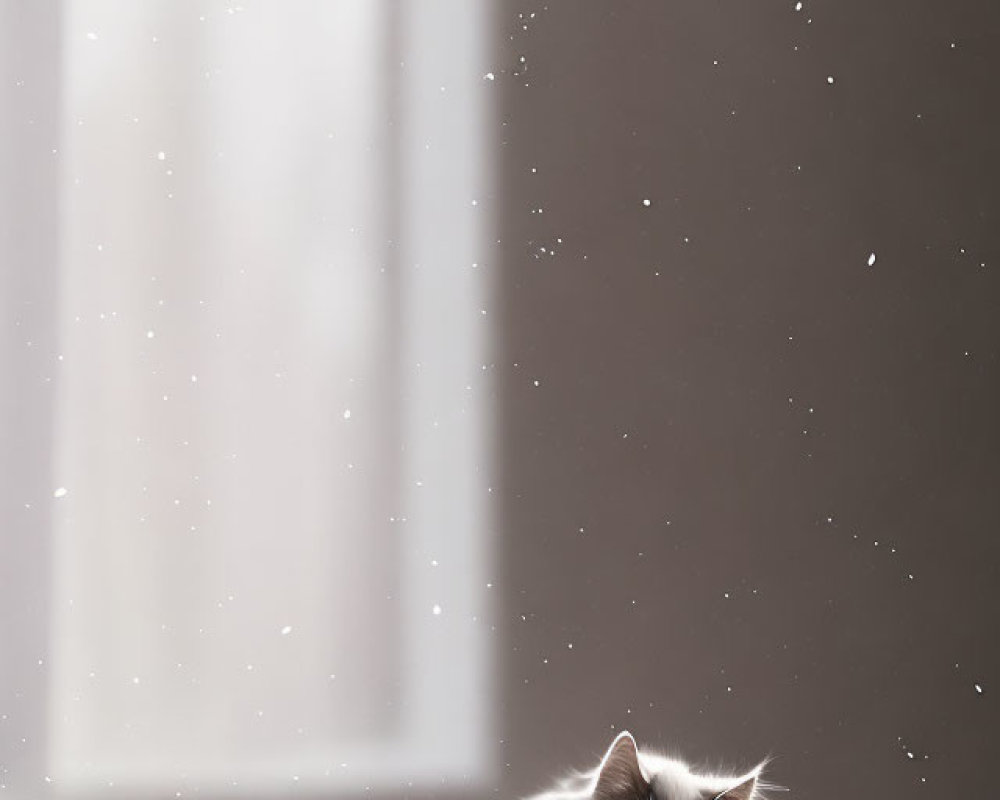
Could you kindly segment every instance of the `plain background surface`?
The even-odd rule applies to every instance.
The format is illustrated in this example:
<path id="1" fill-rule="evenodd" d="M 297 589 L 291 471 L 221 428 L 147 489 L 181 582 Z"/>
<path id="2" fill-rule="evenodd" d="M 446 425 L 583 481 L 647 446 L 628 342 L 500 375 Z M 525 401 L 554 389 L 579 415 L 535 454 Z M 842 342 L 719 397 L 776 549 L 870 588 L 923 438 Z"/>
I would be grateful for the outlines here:
<path id="1" fill-rule="evenodd" d="M 1000 279 L 995 33 L 1000 15 L 988 2 L 791 3 L 597 2 L 497 4 L 495 89 L 500 103 L 495 153 L 502 207 L 495 260 L 502 308 L 497 363 L 502 451 L 500 565 L 501 797 L 542 789 L 563 768 L 590 765 L 620 728 L 699 763 L 747 765 L 770 753 L 773 777 L 802 798 L 980 796 L 991 791 L 999 738 L 994 682 L 1000 654 L 997 638 Z M 11 514 L 29 488 L 48 484 L 47 394 L 17 389 L 44 379 L 46 367 L 22 341 L 53 349 L 52 307 L 55 166 L 47 152 L 57 144 L 58 5 L 4 5 L 12 46 L 0 54 L 12 71 L 34 55 L 32 92 L 5 83 L 0 98 L 13 140 L 33 146 L 2 149 L 4 249 L 21 257 L 2 266 L 16 291 L 1 299 L 5 325 L 24 325 L 3 344 L 3 503 Z M 23 576 L 45 571 L 47 518 L 43 509 L 16 532 L 17 559 L 0 559 L 0 619 L 4 642 L 18 642 L 24 657 L 5 662 L 5 705 L 43 697 L 44 681 L 32 654 L 44 649 L 44 605 L 23 606 Z M 39 718 L 14 715 L 0 731 L 4 759 L 17 758 L 20 739 L 44 735 Z"/>
<path id="2" fill-rule="evenodd" d="M 996 6 L 985 2 L 925 3 L 740 2 L 505 4 L 501 16 L 505 118 L 500 158 L 504 207 L 504 497 L 510 657 L 504 700 L 511 794 L 535 788 L 556 768 L 591 764 L 618 729 L 629 727 L 643 745 L 671 748 L 696 762 L 746 764 L 771 753 L 773 778 L 802 798 L 973 796 L 988 790 L 1000 740 L 994 686 L 1000 654 L 997 637 L 1000 284 Z"/>

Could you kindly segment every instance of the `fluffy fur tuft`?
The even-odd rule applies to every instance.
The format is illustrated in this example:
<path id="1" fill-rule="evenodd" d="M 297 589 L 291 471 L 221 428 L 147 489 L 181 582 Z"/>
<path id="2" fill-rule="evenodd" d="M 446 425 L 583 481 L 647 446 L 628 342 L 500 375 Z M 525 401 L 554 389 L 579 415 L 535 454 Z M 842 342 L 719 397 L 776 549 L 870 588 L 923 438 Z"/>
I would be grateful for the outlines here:
<path id="1" fill-rule="evenodd" d="M 629 732 L 623 732 L 615 739 L 598 765 L 589 770 L 571 772 L 548 791 L 534 795 L 529 800 L 653 800 L 765 800 L 769 791 L 785 791 L 782 787 L 763 780 L 762 774 L 770 759 L 766 759 L 749 772 L 738 774 L 723 772 L 694 772 L 684 761 L 646 750 L 639 750 Z"/>

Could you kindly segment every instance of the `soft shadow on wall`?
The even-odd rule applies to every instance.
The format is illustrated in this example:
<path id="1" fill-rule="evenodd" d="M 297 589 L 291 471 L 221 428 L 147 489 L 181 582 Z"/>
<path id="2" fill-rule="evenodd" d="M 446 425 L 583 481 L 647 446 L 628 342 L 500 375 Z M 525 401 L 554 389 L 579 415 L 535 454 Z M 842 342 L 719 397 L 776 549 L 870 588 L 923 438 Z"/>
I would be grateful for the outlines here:
<path id="1" fill-rule="evenodd" d="M 1000 275 L 996 188 L 998 112 L 989 102 L 998 57 L 986 34 L 1000 21 L 996 7 L 981 2 L 917 8 L 910 4 L 815 3 L 600 3 L 506 5 L 498 25 L 505 106 L 502 147 L 504 280 L 503 447 L 510 668 L 504 700 L 509 726 L 504 760 L 515 795 L 548 785 L 555 769 L 593 765 L 616 731 L 629 727 L 642 745 L 675 752 L 696 763 L 747 766 L 772 753 L 772 777 L 803 798 L 975 793 L 988 783 L 998 719 L 989 685 L 1000 661 L 993 596 L 998 555 L 998 363 Z"/>

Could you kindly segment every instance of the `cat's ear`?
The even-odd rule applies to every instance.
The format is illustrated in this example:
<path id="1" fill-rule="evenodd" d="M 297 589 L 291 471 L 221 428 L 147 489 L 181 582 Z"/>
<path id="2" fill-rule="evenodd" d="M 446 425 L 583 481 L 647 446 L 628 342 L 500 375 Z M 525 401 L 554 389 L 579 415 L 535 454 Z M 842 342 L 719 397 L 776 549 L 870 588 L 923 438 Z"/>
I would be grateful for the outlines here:
<path id="1" fill-rule="evenodd" d="M 634 739 L 628 732 L 622 732 L 613 742 L 601 763 L 596 785 L 592 796 L 594 800 L 648 800 L 650 788 L 640 768 L 637 749 Z"/>
<path id="2" fill-rule="evenodd" d="M 751 776 L 732 788 L 729 789 L 716 796 L 715 800 L 751 800 L 757 780 L 756 774 Z"/>

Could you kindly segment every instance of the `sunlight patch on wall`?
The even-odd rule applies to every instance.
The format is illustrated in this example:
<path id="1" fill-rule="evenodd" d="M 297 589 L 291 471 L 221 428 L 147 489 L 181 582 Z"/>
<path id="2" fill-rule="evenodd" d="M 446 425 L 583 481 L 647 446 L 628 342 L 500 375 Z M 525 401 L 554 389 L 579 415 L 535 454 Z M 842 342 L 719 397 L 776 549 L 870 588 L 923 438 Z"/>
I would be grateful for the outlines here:
<path id="1" fill-rule="evenodd" d="M 64 371 L 58 402 L 56 469 L 59 488 L 54 551 L 50 759 L 54 781 L 71 790 L 266 792 L 293 785 L 329 789 L 389 788 L 443 778 L 478 783 L 490 775 L 493 701 L 489 664 L 489 411 L 486 260 L 489 212 L 469 200 L 487 197 L 486 98 L 482 81 L 484 5 L 409 3 L 402 17 L 393 5 L 372 2 L 256 4 L 233 8 L 75 1 L 66 4 L 60 310 Z"/>

